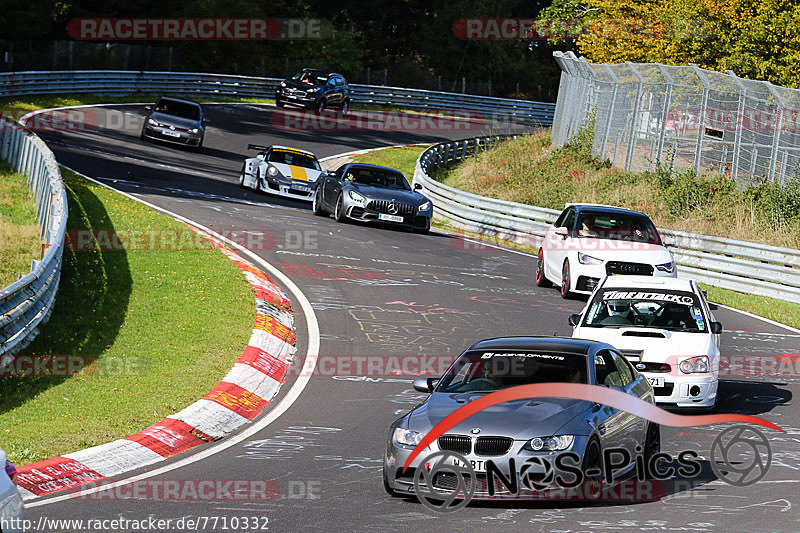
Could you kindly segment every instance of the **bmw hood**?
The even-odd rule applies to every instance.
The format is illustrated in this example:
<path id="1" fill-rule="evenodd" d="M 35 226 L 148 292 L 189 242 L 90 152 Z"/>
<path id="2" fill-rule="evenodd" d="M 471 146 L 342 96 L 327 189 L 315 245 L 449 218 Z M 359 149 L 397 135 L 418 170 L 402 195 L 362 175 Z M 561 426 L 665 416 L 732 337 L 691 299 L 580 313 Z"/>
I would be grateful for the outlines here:
<path id="1" fill-rule="evenodd" d="M 283 177 L 301 181 L 307 181 L 313 183 L 318 179 L 322 172 L 320 171 L 303 167 L 281 163 L 270 162 L 269 165 L 276 167 Z"/>
<path id="2" fill-rule="evenodd" d="M 445 433 L 450 433 L 470 435 L 475 427 L 480 429 L 480 436 L 505 436 L 512 437 L 516 440 L 526 440 L 538 436 L 547 436 L 556 434 L 569 422 L 589 407 L 590 403 L 582 400 L 551 398 L 539 398 L 513 401 L 495 405 L 471 416 Z M 485 393 L 433 393 L 428 401 L 408 415 L 408 429 L 426 433 L 450 414 L 467 403 L 485 395 Z M 572 433 L 576 433 L 577 428 L 571 428 Z"/>
<path id="3" fill-rule="evenodd" d="M 174 126 L 186 129 L 198 128 L 201 127 L 200 121 L 157 112 L 153 112 L 148 116 L 161 124 L 165 124 L 168 126 L 174 125 Z"/>
<path id="4" fill-rule="evenodd" d="M 393 200 L 399 203 L 404 203 L 416 206 L 427 201 L 426 197 L 416 191 L 393 189 L 389 189 L 354 183 L 349 185 L 355 191 L 371 200 L 384 200 L 389 201 Z"/>

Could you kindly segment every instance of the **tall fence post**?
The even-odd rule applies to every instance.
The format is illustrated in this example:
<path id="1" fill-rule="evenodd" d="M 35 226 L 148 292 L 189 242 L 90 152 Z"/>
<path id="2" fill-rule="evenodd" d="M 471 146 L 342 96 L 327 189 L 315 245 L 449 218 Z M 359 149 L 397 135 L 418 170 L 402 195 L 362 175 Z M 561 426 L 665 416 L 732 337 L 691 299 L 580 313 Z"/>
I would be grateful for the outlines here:
<path id="1" fill-rule="evenodd" d="M 672 93 L 674 84 L 674 80 L 665 67 L 659 64 L 658 66 L 661 73 L 664 78 L 666 86 L 665 91 L 665 97 L 663 107 L 663 111 L 660 123 L 659 139 L 658 140 L 656 154 L 655 158 L 656 162 L 660 164 L 663 156 L 663 151 L 666 135 L 666 125 L 669 118 L 669 111 L 672 100 Z"/>
<path id="2" fill-rule="evenodd" d="M 637 85 L 632 116 L 630 133 L 624 168 L 627 172 L 631 170 L 637 142 L 637 124 L 641 101 L 643 85 L 644 81 L 641 75 L 636 68 L 634 64 L 626 61 L 626 65 L 637 79 Z"/>
<path id="3" fill-rule="evenodd" d="M 611 101 L 607 117 L 601 142 L 600 155 L 601 158 L 605 159 L 606 150 L 608 138 L 609 137 L 617 99 L 619 84 L 619 78 L 613 70 L 610 65 L 605 65 L 606 70 L 613 80 L 613 85 Z"/>
<path id="4" fill-rule="evenodd" d="M 740 160 L 741 142 L 744 118 L 744 112 L 747 95 L 747 90 L 745 86 L 735 73 L 731 70 L 725 71 L 731 78 L 737 86 L 739 90 L 739 95 L 736 120 L 731 175 L 735 182 L 738 177 L 738 172 Z"/>
<path id="5" fill-rule="evenodd" d="M 781 136 L 783 127 L 783 116 L 786 105 L 785 100 L 771 82 L 766 81 L 766 86 L 775 99 L 777 104 L 775 126 L 775 131 L 773 135 L 772 151 L 770 155 L 768 175 L 770 182 L 774 182 Z"/>
<path id="6" fill-rule="evenodd" d="M 694 159 L 694 165 L 695 173 L 699 176 L 701 172 L 702 146 L 703 142 L 703 138 L 705 131 L 705 121 L 707 112 L 709 89 L 709 83 L 706 74 L 695 64 L 690 64 L 696 74 L 703 84 L 703 89 L 700 114 L 698 124 L 697 140 Z"/>

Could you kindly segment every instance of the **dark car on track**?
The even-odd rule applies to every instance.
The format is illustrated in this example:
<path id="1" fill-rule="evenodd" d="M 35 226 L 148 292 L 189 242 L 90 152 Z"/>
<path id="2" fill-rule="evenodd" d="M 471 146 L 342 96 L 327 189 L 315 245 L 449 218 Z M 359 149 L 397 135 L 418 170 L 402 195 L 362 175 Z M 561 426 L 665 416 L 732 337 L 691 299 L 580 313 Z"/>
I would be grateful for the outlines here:
<path id="1" fill-rule="evenodd" d="M 287 105 L 316 110 L 321 112 L 328 108 L 337 108 L 341 110 L 342 114 L 346 114 L 349 108 L 351 92 L 346 80 L 343 75 L 334 72 L 328 73 L 314 69 L 307 68 L 281 82 L 275 93 L 276 106 L 281 108 Z"/>
<path id="2" fill-rule="evenodd" d="M 196 102 L 177 98 L 162 96 L 154 105 L 144 108 L 148 111 L 141 134 L 142 140 L 156 140 L 190 147 L 199 151 L 203 144 L 205 129 L 208 120 L 204 118 L 202 106 Z"/>
<path id="3" fill-rule="evenodd" d="M 433 211 L 433 203 L 417 190 L 422 188 L 417 184 L 413 189 L 402 173 L 397 170 L 376 165 L 351 163 L 343 166 L 334 172 L 324 174 L 318 179 L 312 207 L 314 214 L 325 215 L 332 213 L 337 221 L 343 222 L 349 219 L 366 222 L 380 222 L 409 228 L 424 233 L 430 230 Z"/>
<path id="4" fill-rule="evenodd" d="M 587 473 L 602 467 L 603 450 L 607 448 L 625 448 L 634 459 L 638 445 L 647 457 L 660 451 L 660 429 L 658 425 L 620 410 L 590 401 L 560 398 L 520 399 L 499 404 L 471 415 L 440 436 L 403 471 L 404 465 L 417 444 L 440 422 L 459 408 L 489 393 L 519 385 L 546 383 L 576 383 L 608 387 L 651 403 L 654 399 L 652 388 L 644 377 L 636 371 L 621 353 L 609 344 L 578 339 L 554 337 L 508 337 L 478 341 L 458 357 L 441 378 L 416 378 L 413 385 L 415 390 L 431 394 L 425 401 L 397 420 L 390 427 L 384 460 L 383 475 L 385 489 L 392 495 L 413 495 L 415 473 L 431 454 L 441 451 L 455 452 L 474 465 L 478 480 L 475 496 L 486 496 L 485 463 L 489 459 L 509 470 L 512 464 L 521 464 L 537 457 L 551 461 L 557 451 L 575 452 L 581 460 L 581 470 Z M 449 490 L 453 481 L 444 476 L 434 479 L 434 489 Z M 614 473 L 618 477 L 635 466 L 631 464 Z M 544 472 L 538 467 L 533 474 Z"/>

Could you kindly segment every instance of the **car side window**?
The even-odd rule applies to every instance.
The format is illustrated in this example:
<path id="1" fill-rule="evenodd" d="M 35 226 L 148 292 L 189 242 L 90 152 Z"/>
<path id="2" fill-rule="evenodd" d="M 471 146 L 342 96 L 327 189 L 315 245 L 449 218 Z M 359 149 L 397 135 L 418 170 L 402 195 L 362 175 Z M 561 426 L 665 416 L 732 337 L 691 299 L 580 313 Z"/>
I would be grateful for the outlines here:
<path id="1" fill-rule="evenodd" d="M 633 373 L 628 363 L 621 355 L 612 352 L 612 357 L 619 374 L 621 382 L 621 386 L 625 387 L 634 381 Z"/>
<path id="2" fill-rule="evenodd" d="M 620 373 L 610 352 L 606 351 L 602 351 L 594 356 L 595 365 L 595 369 L 597 384 L 607 386 L 614 385 L 622 387 L 622 380 Z"/>
<path id="3" fill-rule="evenodd" d="M 563 221 L 562 222 L 561 227 L 565 227 L 571 232 L 575 226 L 576 214 L 575 210 L 571 209 L 572 210 L 568 211 Z"/>

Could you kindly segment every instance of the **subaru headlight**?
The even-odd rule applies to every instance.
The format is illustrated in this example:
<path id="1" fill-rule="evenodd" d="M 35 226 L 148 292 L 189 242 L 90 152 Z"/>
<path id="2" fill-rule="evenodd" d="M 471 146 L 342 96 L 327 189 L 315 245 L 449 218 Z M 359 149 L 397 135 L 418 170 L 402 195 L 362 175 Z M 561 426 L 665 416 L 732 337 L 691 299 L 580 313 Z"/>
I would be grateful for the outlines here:
<path id="1" fill-rule="evenodd" d="M 672 261 L 665 263 L 656 265 L 656 269 L 662 272 L 671 273 L 674 271 L 675 266 L 674 261 Z"/>
<path id="2" fill-rule="evenodd" d="M 397 443 L 408 446 L 415 446 L 420 443 L 423 437 L 423 434 L 419 432 L 402 428 L 396 428 L 394 434 L 394 438 Z"/>
<path id="3" fill-rule="evenodd" d="M 534 451 L 561 451 L 569 449 L 572 445 L 574 441 L 574 435 L 557 435 L 559 436 L 537 437 L 530 440 L 525 444 L 524 448 Z"/>
<path id="4" fill-rule="evenodd" d="M 418 209 L 420 212 L 427 211 L 431 206 L 431 202 L 429 201 L 424 202 L 426 203 L 421 204 L 418 208 Z"/>
<path id="5" fill-rule="evenodd" d="M 366 201 L 366 198 L 356 192 L 351 190 L 349 193 L 350 198 L 356 203 L 363 206 Z"/>
<path id="6" fill-rule="evenodd" d="M 709 361 L 707 356 L 703 355 L 701 356 L 691 357 L 680 362 L 679 368 L 684 374 L 701 373 L 708 373 L 710 369 Z"/>
<path id="7" fill-rule="evenodd" d="M 157 126 L 158 124 L 158 122 L 152 118 L 149 118 L 148 120 L 148 124 L 151 125 Z"/>
<path id="8" fill-rule="evenodd" d="M 273 176 L 273 177 L 279 174 L 279 173 L 278 169 L 274 166 L 272 166 L 270 165 L 267 170 L 268 175 Z"/>
<path id="9" fill-rule="evenodd" d="M 578 254 L 578 260 L 580 264 L 598 265 L 603 263 L 603 260 L 580 252 Z"/>

